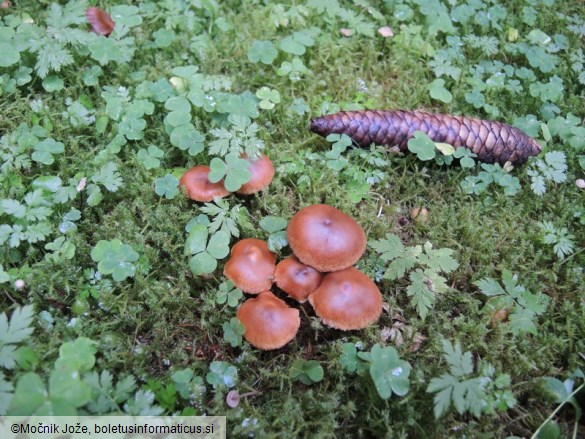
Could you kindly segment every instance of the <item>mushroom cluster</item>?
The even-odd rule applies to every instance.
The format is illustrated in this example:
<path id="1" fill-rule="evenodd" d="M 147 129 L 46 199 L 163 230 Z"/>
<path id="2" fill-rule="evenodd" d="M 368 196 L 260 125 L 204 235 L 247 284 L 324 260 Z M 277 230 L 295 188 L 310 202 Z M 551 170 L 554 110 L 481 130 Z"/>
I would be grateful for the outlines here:
<path id="1" fill-rule="evenodd" d="M 179 185 L 184 189 L 185 193 L 190 199 L 201 202 L 209 202 L 216 198 L 222 198 L 228 196 L 230 192 L 225 188 L 223 179 L 217 182 L 212 182 L 209 180 L 210 166 L 198 165 L 186 171 L 179 181 Z M 264 153 L 257 160 L 253 160 L 244 155 L 241 157 L 250 162 L 249 170 L 251 174 L 251 179 L 240 187 L 236 192 L 242 195 L 248 195 L 256 193 L 264 189 L 269 186 L 274 176 L 275 172 L 272 162 Z"/>
<path id="2" fill-rule="evenodd" d="M 276 264 L 276 254 L 272 253 L 265 242 L 257 239 L 244 239 L 235 244 L 223 274 L 245 293 L 258 295 L 243 303 L 236 313 L 246 330 L 243 336 L 251 345 L 263 350 L 278 349 L 293 339 L 301 325 L 298 310 L 290 307 L 270 291 L 273 282 L 281 290 L 300 303 L 309 302 L 324 324 L 340 330 L 353 330 L 362 329 L 378 320 L 382 311 L 382 295 L 373 281 L 353 266 L 359 259 L 367 247 L 365 232 L 353 219 L 334 207 L 322 204 L 304 207 L 292 217 L 286 230 L 288 242 L 294 254 Z"/>

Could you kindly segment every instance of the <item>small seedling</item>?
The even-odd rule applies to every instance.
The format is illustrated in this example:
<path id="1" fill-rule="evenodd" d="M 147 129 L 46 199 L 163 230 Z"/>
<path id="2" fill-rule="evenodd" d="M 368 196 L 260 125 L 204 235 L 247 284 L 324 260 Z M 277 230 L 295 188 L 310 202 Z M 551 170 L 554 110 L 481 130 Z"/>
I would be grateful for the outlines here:
<path id="1" fill-rule="evenodd" d="M 503 287 L 495 280 L 491 278 L 486 278 L 473 283 L 490 299 L 485 306 L 485 311 L 492 313 L 501 310 L 508 310 L 509 323 L 504 323 L 515 336 L 525 332 L 536 334 L 537 330 L 534 320 L 536 316 L 541 315 L 545 312 L 549 301 L 548 296 L 541 294 L 533 294 L 517 283 L 517 276 L 507 270 L 503 270 L 502 275 L 502 279 Z"/>
<path id="2" fill-rule="evenodd" d="M 238 373 L 235 367 L 227 362 L 221 361 L 213 361 L 210 366 L 210 370 L 206 377 L 206 381 L 216 389 L 223 387 L 224 388 L 233 388 L 237 383 Z"/>
<path id="3" fill-rule="evenodd" d="M 292 365 L 289 374 L 291 378 L 299 381 L 307 385 L 317 383 L 323 380 L 324 375 L 324 371 L 322 367 L 317 360 L 296 360 Z"/>
<path id="4" fill-rule="evenodd" d="M 154 183 L 155 193 L 160 196 L 163 196 L 167 199 L 172 199 L 176 197 L 179 193 L 179 181 L 174 175 L 170 174 L 166 174 L 163 178 L 157 178 Z"/>
<path id="5" fill-rule="evenodd" d="M 209 232 L 207 227 L 203 224 L 195 224 L 190 230 L 185 245 L 184 255 L 191 255 L 189 266 L 194 275 L 199 275 L 213 272 L 217 267 L 217 260 L 225 258 L 229 253 L 229 245 L 230 239 L 229 235 L 222 231 L 216 231 L 209 239 Z"/>
<path id="6" fill-rule="evenodd" d="M 134 277 L 136 269 L 134 263 L 139 259 L 139 254 L 129 245 L 122 243 L 118 238 L 111 241 L 100 240 L 93 249 L 91 253 L 91 257 L 93 261 L 98 262 L 98 270 L 103 274 L 112 274 L 113 279 L 120 282 L 128 277 Z"/>
<path id="7" fill-rule="evenodd" d="M 233 347 L 241 346 L 240 345 L 242 341 L 242 337 L 245 332 L 245 327 L 238 318 L 234 317 L 228 322 L 224 322 L 222 326 L 224 335 L 223 336 L 225 341 Z"/>

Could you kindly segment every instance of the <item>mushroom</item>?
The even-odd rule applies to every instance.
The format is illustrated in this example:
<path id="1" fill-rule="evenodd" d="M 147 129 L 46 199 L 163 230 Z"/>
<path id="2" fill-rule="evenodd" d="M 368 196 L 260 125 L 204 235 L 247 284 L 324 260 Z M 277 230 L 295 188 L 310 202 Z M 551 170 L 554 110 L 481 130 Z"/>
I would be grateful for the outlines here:
<path id="1" fill-rule="evenodd" d="M 378 288 L 373 281 L 353 266 L 344 270 L 328 273 L 324 277 L 322 283 L 316 291 L 308 297 L 317 315 L 322 319 L 323 323 L 336 329 L 347 330 L 363 329 L 378 319 L 382 311 L 382 296 Z"/>
<path id="2" fill-rule="evenodd" d="M 299 310 L 288 307 L 284 301 L 278 298 L 271 291 L 263 291 L 255 298 L 250 299 L 243 303 L 239 308 L 236 315 L 246 329 L 243 337 L 252 345 L 258 349 L 267 350 L 277 349 L 282 347 L 294 338 L 300 326 L 300 321 Z"/>
<path id="3" fill-rule="evenodd" d="M 115 26 L 115 22 L 111 19 L 110 15 L 101 9 L 97 7 L 88 7 L 86 10 L 86 16 L 94 32 L 100 35 L 107 36 L 113 31 Z"/>
<path id="4" fill-rule="evenodd" d="M 234 283 L 239 288 L 246 293 L 257 294 L 263 291 L 270 289 L 272 285 L 276 266 L 275 264 L 277 256 L 268 249 L 266 242 L 253 238 L 239 240 L 232 248 L 230 258 L 225 265 L 224 270 L 224 275 Z"/>
<path id="5" fill-rule="evenodd" d="M 297 212 L 291 219 L 287 228 L 287 238 L 290 246 L 299 260 L 321 272 L 336 271 L 352 266 L 362 255 L 366 247 L 366 237 L 362 228 L 351 218 L 339 210 L 329 205 L 318 204 L 306 207 Z"/>
<path id="6" fill-rule="evenodd" d="M 208 175 L 210 171 L 210 167 L 203 165 L 199 165 L 187 170 L 178 183 L 185 187 L 186 193 L 188 197 L 196 201 L 203 202 L 209 202 L 216 198 L 222 198 L 228 196 L 229 192 L 225 189 L 223 179 L 216 183 L 211 183 L 208 179 Z"/>
<path id="7" fill-rule="evenodd" d="M 277 264 L 274 276 L 276 285 L 290 296 L 299 302 L 304 303 L 309 295 L 317 289 L 323 278 L 323 274 L 311 267 L 302 263 L 294 256 L 290 256 Z"/>
<path id="8" fill-rule="evenodd" d="M 262 154 L 257 160 L 252 160 L 246 156 L 242 156 L 251 163 L 249 169 L 252 175 L 250 181 L 242 185 L 237 192 L 239 194 L 247 195 L 259 192 L 260 191 L 269 186 L 274 176 L 275 172 L 272 162 L 266 155 Z"/>

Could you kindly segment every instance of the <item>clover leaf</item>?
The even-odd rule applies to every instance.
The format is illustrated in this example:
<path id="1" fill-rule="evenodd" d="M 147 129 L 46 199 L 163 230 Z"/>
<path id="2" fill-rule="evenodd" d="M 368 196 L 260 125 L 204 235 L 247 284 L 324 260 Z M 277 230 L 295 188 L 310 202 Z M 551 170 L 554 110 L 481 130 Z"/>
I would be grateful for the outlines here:
<path id="1" fill-rule="evenodd" d="M 205 136 L 197 130 L 195 128 L 190 122 L 176 127 L 172 131 L 170 135 L 170 143 L 182 150 L 187 150 L 190 156 L 194 156 L 203 151 L 204 147 Z"/>
<path id="2" fill-rule="evenodd" d="M 284 38 L 280 43 L 280 48 L 284 51 L 291 54 L 300 56 L 306 52 L 306 47 L 313 46 L 314 42 L 313 38 L 305 32 L 295 32 L 289 36 Z"/>
<path id="3" fill-rule="evenodd" d="M 53 154 L 64 153 L 64 143 L 58 142 L 51 138 L 47 138 L 40 142 L 34 146 L 35 151 L 31 155 L 32 160 L 47 165 L 54 163 L 54 159 Z"/>
<path id="4" fill-rule="evenodd" d="M 475 166 L 475 162 L 473 158 L 477 157 L 477 154 L 473 153 L 470 149 L 462 147 L 458 147 L 453 154 L 453 157 L 458 158 L 461 168 L 471 168 Z"/>
<path id="5" fill-rule="evenodd" d="M 432 98 L 446 103 L 450 103 L 453 97 L 451 93 L 444 87 L 445 83 L 445 79 L 436 79 L 427 86 L 427 90 L 428 89 Z"/>
<path id="6" fill-rule="evenodd" d="M 259 107 L 263 109 L 269 110 L 274 108 L 276 103 L 280 103 L 281 99 L 280 94 L 277 90 L 273 90 L 267 87 L 262 87 L 256 92 L 256 96 L 260 99 Z"/>
<path id="7" fill-rule="evenodd" d="M 166 174 L 163 178 L 157 178 L 154 183 L 155 187 L 155 193 L 160 196 L 163 196 L 168 199 L 173 199 L 179 192 L 179 181 L 174 175 L 170 174 Z"/>
<path id="8" fill-rule="evenodd" d="M 229 246 L 230 238 L 228 234 L 221 230 L 214 233 L 208 241 L 209 232 L 207 226 L 203 224 L 196 224 L 191 228 L 187 238 L 184 251 L 185 255 L 192 255 L 189 261 L 189 267 L 194 275 L 199 275 L 213 272 L 217 267 L 217 260 L 225 258 L 229 253 Z"/>
<path id="9" fill-rule="evenodd" d="M 304 384 L 308 385 L 322 381 L 324 375 L 324 371 L 322 367 L 317 360 L 300 360 L 296 360 L 292 365 L 290 370 L 289 375 L 292 379 L 295 379 L 300 381 Z"/>
<path id="10" fill-rule="evenodd" d="M 2 57 L 0 57 L 0 67 L 8 67 L 12 65 L 17 63 L 20 59 L 20 54 L 18 50 L 12 44 L 8 43 L 0 43 L 0 53 L 2 53 Z"/>
<path id="11" fill-rule="evenodd" d="M 232 317 L 229 322 L 224 322 L 222 326 L 224 333 L 224 340 L 229 343 L 232 347 L 236 347 L 240 345 L 242 340 L 242 336 L 245 332 L 245 328 L 241 321 L 236 317 Z"/>
<path id="12" fill-rule="evenodd" d="M 277 50 L 274 46 L 270 41 L 261 41 L 255 40 L 252 45 L 248 51 L 248 59 L 252 62 L 256 63 L 259 61 L 267 65 L 271 64 L 277 56 Z"/>
<path id="13" fill-rule="evenodd" d="M 239 300 L 243 298 L 243 293 L 241 289 L 235 287 L 234 283 L 231 281 L 227 281 L 219 284 L 219 291 L 217 292 L 216 303 L 221 305 L 227 303 L 227 305 L 233 308 L 237 307 L 239 303 Z"/>
<path id="14" fill-rule="evenodd" d="M 227 362 L 221 361 L 213 361 L 210 366 L 210 372 L 206 376 L 206 381 L 216 389 L 222 387 L 230 388 L 235 386 L 237 381 L 237 369 L 231 365 Z"/>
<path id="15" fill-rule="evenodd" d="M 425 161 L 433 159 L 436 155 L 435 150 L 436 145 L 428 136 L 428 135 L 421 131 L 415 131 L 412 138 L 408 141 L 408 147 L 409 151 L 416 154 L 419 160 Z"/>
<path id="16" fill-rule="evenodd" d="M 148 150 L 144 149 L 140 149 L 137 154 L 137 158 L 143 165 L 147 169 L 152 169 L 160 167 L 160 162 L 159 158 L 161 158 L 164 156 L 164 152 L 160 149 L 154 145 L 149 145 Z"/>
<path id="17" fill-rule="evenodd" d="M 277 252 L 288 244 L 285 230 L 287 225 L 287 221 L 284 218 L 272 216 L 267 216 L 260 220 L 259 224 L 261 228 L 270 234 L 267 241 L 268 247 L 272 252 Z"/>
<path id="18" fill-rule="evenodd" d="M 241 158 L 234 154 L 229 154 L 225 156 L 225 161 L 219 158 L 215 158 L 211 160 L 210 165 L 211 170 L 208 176 L 209 181 L 213 183 L 219 182 L 220 180 L 224 179 L 225 188 L 231 192 L 235 192 L 244 184 L 250 181 L 251 173 L 249 169 L 250 165 L 249 161 Z"/>
<path id="19" fill-rule="evenodd" d="M 289 76 L 290 81 L 296 81 L 300 80 L 302 75 L 307 73 L 308 70 L 302 61 L 299 57 L 294 57 L 292 62 L 285 61 L 281 65 L 277 71 L 277 75 L 282 76 Z"/>
<path id="20" fill-rule="evenodd" d="M 371 350 L 371 356 L 370 375 L 381 398 L 386 399 L 390 398 L 393 393 L 399 396 L 403 396 L 407 394 L 409 389 L 409 376 L 411 368 L 408 362 L 400 359 L 396 349 L 390 346 L 382 347 L 376 343 Z"/>
<path id="21" fill-rule="evenodd" d="M 138 260 L 139 254 L 129 245 L 122 243 L 118 238 L 111 241 L 100 240 L 93 249 L 91 253 L 91 257 L 93 261 L 98 262 L 98 270 L 103 274 L 112 274 L 113 279 L 120 282 L 128 277 L 133 277 L 137 268 L 131 263 Z"/>

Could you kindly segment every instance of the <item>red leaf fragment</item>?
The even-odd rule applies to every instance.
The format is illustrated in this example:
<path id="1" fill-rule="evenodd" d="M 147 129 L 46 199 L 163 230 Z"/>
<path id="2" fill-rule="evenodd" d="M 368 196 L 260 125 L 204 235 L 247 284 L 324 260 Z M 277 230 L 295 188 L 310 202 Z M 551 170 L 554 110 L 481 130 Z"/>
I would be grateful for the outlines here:
<path id="1" fill-rule="evenodd" d="M 101 9 L 96 7 L 89 7 L 86 11 L 86 16 L 88 20 L 91 25 L 94 32 L 101 35 L 107 36 L 114 30 L 115 24 L 110 15 Z"/>

